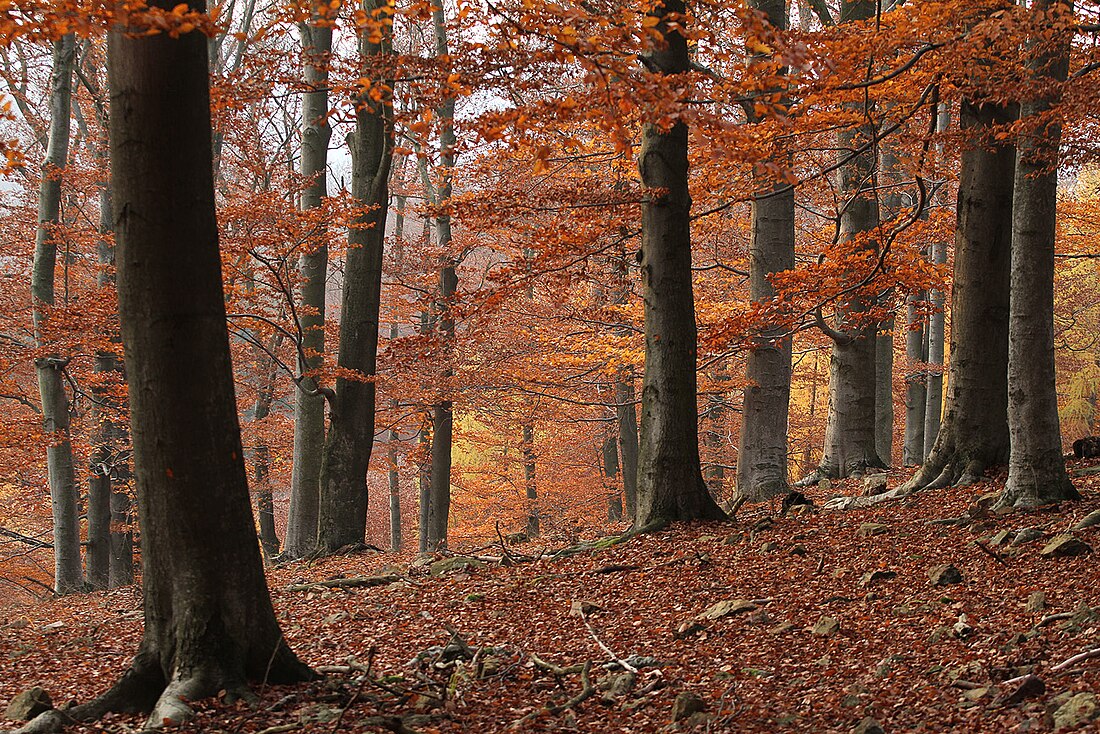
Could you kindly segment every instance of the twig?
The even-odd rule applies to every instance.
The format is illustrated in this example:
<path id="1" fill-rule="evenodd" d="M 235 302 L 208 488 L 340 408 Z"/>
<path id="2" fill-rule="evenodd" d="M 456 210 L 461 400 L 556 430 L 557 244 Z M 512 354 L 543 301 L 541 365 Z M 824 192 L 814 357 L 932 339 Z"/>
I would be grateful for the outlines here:
<path id="1" fill-rule="evenodd" d="M 364 666 L 352 657 L 349 657 L 347 661 L 351 667 L 363 670 L 366 674 L 363 680 L 359 684 L 355 692 L 346 705 L 342 708 L 333 725 L 331 732 L 336 732 L 340 727 L 345 714 L 358 699 L 362 692 L 365 685 L 369 682 L 374 682 L 371 672 L 375 655 L 377 651 L 376 647 L 372 646 L 368 653 L 368 664 Z"/>
<path id="2" fill-rule="evenodd" d="M 975 540 L 975 545 L 985 553 L 1006 567 L 1010 565 L 1003 556 L 989 548 L 980 541 L 982 540 Z"/>
<path id="3" fill-rule="evenodd" d="M 639 673 L 638 669 L 615 654 L 598 636 L 589 622 L 586 614 L 581 609 L 580 616 L 582 620 L 591 636 L 599 646 L 610 658 L 624 669 L 637 675 Z"/>
<path id="4" fill-rule="evenodd" d="M 1058 613 L 1045 616 L 1037 623 L 1036 627 L 1039 628 L 1044 627 L 1054 622 L 1058 621 L 1071 619 L 1077 612 L 1064 612 L 1062 613 Z"/>
<path id="5" fill-rule="evenodd" d="M 298 723 L 287 724 L 272 726 L 259 731 L 257 734 L 281 734 L 285 732 L 295 731 L 296 730 L 302 728 L 302 724 Z"/>
<path id="6" fill-rule="evenodd" d="M 1100 648 L 1093 648 L 1077 654 L 1050 668 L 1051 672 L 1060 672 L 1069 668 L 1079 663 L 1092 658 L 1100 657 Z"/>
<path id="7" fill-rule="evenodd" d="M 590 675 L 591 661 L 586 661 L 581 670 L 581 679 L 582 689 L 578 694 L 561 704 L 547 707 L 548 711 L 552 714 L 556 715 L 570 709 L 574 708 L 594 694 L 595 689 L 591 682 Z"/>
<path id="8" fill-rule="evenodd" d="M 529 656 L 533 664 L 538 668 L 559 677 L 563 677 L 570 674 L 574 674 L 582 671 L 584 666 L 580 664 L 576 664 L 568 667 L 562 667 L 545 661 L 535 654 L 530 652 Z"/>

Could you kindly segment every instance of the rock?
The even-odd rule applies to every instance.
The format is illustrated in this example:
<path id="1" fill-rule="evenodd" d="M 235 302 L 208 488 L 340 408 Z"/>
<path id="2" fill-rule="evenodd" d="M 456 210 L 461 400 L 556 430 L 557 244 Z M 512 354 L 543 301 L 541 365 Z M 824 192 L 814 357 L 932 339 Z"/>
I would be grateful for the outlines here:
<path id="1" fill-rule="evenodd" d="M 716 620 L 728 616 L 755 611 L 759 607 L 751 601 L 742 599 L 732 599 L 718 602 L 696 617 L 697 620 Z"/>
<path id="2" fill-rule="evenodd" d="M 1009 530 L 1001 530 L 990 538 L 988 542 L 992 546 L 999 546 L 1003 544 L 1011 542 L 1016 532 Z"/>
<path id="3" fill-rule="evenodd" d="M 771 541 L 767 541 L 761 545 L 759 551 L 762 553 L 768 553 L 773 552 L 778 549 L 778 543 Z"/>
<path id="4" fill-rule="evenodd" d="M 1095 694 L 1086 692 L 1075 695 L 1053 712 L 1054 730 L 1075 728 L 1092 721 L 1100 715 L 1100 704 Z"/>
<path id="5" fill-rule="evenodd" d="M 1100 508 L 1086 515 L 1083 519 L 1073 526 L 1073 530 L 1083 530 L 1100 524 Z"/>
<path id="6" fill-rule="evenodd" d="M 964 692 L 963 696 L 967 701 L 976 702 L 988 696 L 992 693 L 992 689 L 987 687 L 978 687 L 980 688 L 971 689 Z"/>
<path id="7" fill-rule="evenodd" d="M 951 564 L 942 564 L 934 567 L 928 571 L 928 575 L 929 579 L 934 586 L 942 586 L 961 583 L 963 579 L 961 572 Z"/>
<path id="8" fill-rule="evenodd" d="M 1042 696 L 1046 691 L 1046 685 L 1039 677 L 1032 674 L 1024 676 L 1014 690 L 997 697 L 994 702 L 994 705 L 1005 706 L 1011 706 L 1022 702 L 1027 699 Z"/>
<path id="9" fill-rule="evenodd" d="M 874 584 L 880 581 L 885 581 L 893 579 L 897 576 L 896 572 L 888 570 L 877 570 L 872 572 L 866 573 L 861 577 L 860 585 L 866 587 Z"/>
<path id="10" fill-rule="evenodd" d="M 790 549 L 790 554 L 801 557 L 805 557 L 808 552 L 806 548 L 801 544 L 797 544 Z"/>
<path id="11" fill-rule="evenodd" d="M 582 617 L 598 612 L 604 611 L 604 609 L 596 604 L 585 600 L 573 600 L 570 607 L 569 616 Z"/>
<path id="12" fill-rule="evenodd" d="M 840 629 L 840 622 L 835 618 L 827 616 L 822 616 L 810 631 L 813 635 L 825 637 L 833 637 Z"/>
<path id="13" fill-rule="evenodd" d="M 453 572 L 470 568 L 475 568 L 484 567 L 485 563 L 473 557 L 458 556 L 454 556 L 430 563 L 429 572 L 431 576 L 438 576 Z"/>
<path id="14" fill-rule="evenodd" d="M 4 718 L 8 720 L 21 721 L 29 721 L 40 714 L 53 708 L 52 702 L 48 693 L 40 687 L 33 687 L 19 694 L 12 699 L 5 711 Z"/>
<path id="15" fill-rule="evenodd" d="M 874 718 L 866 717 L 851 729 L 851 734 L 885 734 L 885 731 L 879 723 Z"/>
<path id="16" fill-rule="evenodd" d="M 881 523 L 868 522 L 860 525 L 857 533 L 859 537 L 869 537 L 884 534 L 889 532 L 889 526 Z"/>
<path id="17" fill-rule="evenodd" d="M 681 622 L 673 632 L 674 639 L 685 639 L 705 630 L 708 627 L 697 620 L 692 619 Z"/>
<path id="18" fill-rule="evenodd" d="M 1044 537 L 1044 533 L 1036 528 L 1032 527 L 1026 527 L 1017 531 L 1015 537 L 1010 544 L 1013 547 L 1018 547 L 1027 543 L 1033 542 Z"/>
<path id="19" fill-rule="evenodd" d="M 817 487 L 821 492 L 826 493 L 832 491 L 832 483 L 830 479 L 826 478 L 822 478 L 818 483 Z"/>
<path id="20" fill-rule="evenodd" d="M 723 541 L 725 545 L 734 545 L 741 544 L 744 540 L 744 535 L 741 533 L 734 533 L 729 536 Z"/>
<path id="21" fill-rule="evenodd" d="M 1046 596 L 1044 592 L 1040 591 L 1035 591 L 1030 594 L 1026 603 L 1026 612 L 1033 613 L 1041 612 L 1046 606 Z"/>
<path id="22" fill-rule="evenodd" d="M 888 477 L 887 473 L 877 473 L 866 476 L 863 481 L 863 496 L 872 496 L 881 494 L 887 491 Z"/>
<path id="23" fill-rule="evenodd" d="M 973 629 L 968 622 L 967 615 L 960 615 L 959 620 L 951 627 L 951 635 L 958 639 L 968 639 L 973 633 Z"/>
<path id="24" fill-rule="evenodd" d="M 1040 555 L 1044 557 L 1066 557 L 1084 555 L 1092 552 L 1091 546 L 1079 540 L 1071 534 L 1067 533 L 1063 533 L 1055 536 L 1040 552 Z"/>
<path id="25" fill-rule="evenodd" d="M 675 699 L 672 710 L 672 722 L 679 722 L 689 717 L 694 714 L 706 711 L 706 703 L 700 696 L 692 692 L 681 692 Z"/>
<path id="26" fill-rule="evenodd" d="M 785 621 L 769 629 L 768 634 L 777 635 L 785 634 L 797 628 L 793 623 Z"/>
<path id="27" fill-rule="evenodd" d="M 636 681 L 636 675 L 631 672 L 623 672 L 605 677 L 600 683 L 599 686 L 604 692 L 601 698 L 601 702 L 607 705 L 611 705 L 628 694 L 634 688 Z"/>

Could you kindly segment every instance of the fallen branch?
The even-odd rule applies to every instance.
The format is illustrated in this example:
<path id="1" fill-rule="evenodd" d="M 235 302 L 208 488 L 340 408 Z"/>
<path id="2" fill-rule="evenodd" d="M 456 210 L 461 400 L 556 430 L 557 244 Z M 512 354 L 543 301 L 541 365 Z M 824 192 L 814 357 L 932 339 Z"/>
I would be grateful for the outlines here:
<path id="1" fill-rule="evenodd" d="M 591 661 L 585 661 L 580 672 L 581 678 L 582 690 L 576 695 L 560 705 L 549 706 L 548 710 L 552 715 L 557 715 L 567 710 L 574 708 L 594 694 L 595 689 L 591 682 L 590 675 Z"/>
<path id="2" fill-rule="evenodd" d="M 582 609 L 580 616 L 587 629 L 591 636 L 598 645 L 611 659 L 625 670 L 637 675 L 639 673 L 638 669 L 615 654 L 599 637 L 589 622 L 587 616 Z"/>
<path id="3" fill-rule="evenodd" d="M 1058 613 L 1045 616 L 1037 623 L 1036 627 L 1041 628 L 1058 621 L 1070 619 L 1075 616 L 1076 612 L 1065 612 L 1061 613 Z"/>
<path id="4" fill-rule="evenodd" d="M 392 575 L 383 576 L 363 576 L 334 579 L 308 583 L 287 585 L 284 590 L 291 591 L 308 591 L 322 589 L 370 587 L 388 585 L 402 580 L 402 576 Z"/>
<path id="5" fill-rule="evenodd" d="M 302 724 L 298 723 L 293 724 L 287 724 L 272 726 L 259 731 L 257 734 L 281 734 L 285 732 L 295 731 L 302 728 Z"/>
<path id="6" fill-rule="evenodd" d="M 1006 567 L 1010 565 L 1004 557 L 981 542 L 981 540 L 975 540 L 975 545 L 985 553 Z"/>
<path id="7" fill-rule="evenodd" d="M 545 661 L 535 654 L 530 652 L 529 656 L 535 667 L 559 677 L 577 673 L 582 671 L 585 666 L 581 664 L 577 664 L 566 667 L 561 667 Z"/>
<path id="8" fill-rule="evenodd" d="M 1092 658 L 1100 657 L 1100 648 L 1093 648 L 1077 654 L 1050 668 L 1051 672 L 1061 672 L 1079 663 Z"/>

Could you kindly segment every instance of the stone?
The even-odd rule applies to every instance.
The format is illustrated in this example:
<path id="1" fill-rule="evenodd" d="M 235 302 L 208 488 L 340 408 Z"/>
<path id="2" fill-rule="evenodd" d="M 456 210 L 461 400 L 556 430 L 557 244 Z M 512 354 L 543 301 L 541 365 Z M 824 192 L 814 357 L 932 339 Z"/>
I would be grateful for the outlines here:
<path id="1" fill-rule="evenodd" d="M 744 540 L 744 535 L 741 533 L 734 533 L 729 536 L 723 541 L 725 545 L 734 545 L 741 544 Z"/>
<path id="2" fill-rule="evenodd" d="M 973 633 L 973 627 L 968 622 L 967 615 L 960 615 L 959 620 L 951 627 L 951 635 L 958 639 L 968 639 Z"/>
<path id="3" fill-rule="evenodd" d="M 963 579 L 961 572 L 951 564 L 942 564 L 934 567 L 928 571 L 928 575 L 929 579 L 934 586 L 941 586 L 961 583 Z"/>
<path id="4" fill-rule="evenodd" d="M 1011 542 L 1016 532 L 1009 530 L 1001 530 L 992 536 L 988 541 L 991 546 L 999 546 Z"/>
<path id="5" fill-rule="evenodd" d="M 1044 537 L 1044 533 L 1038 529 L 1033 527 L 1026 527 L 1017 531 L 1015 536 L 1010 545 L 1013 547 L 1018 547 L 1023 545 L 1040 539 Z"/>
<path id="6" fill-rule="evenodd" d="M 1026 611 L 1030 613 L 1037 613 L 1042 611 L 1046 606 L 1046 594 L 1042 591 L 1033 591 L 1028 597 L 1026 604 Z"/>
<path id="7" fill-rule="evenodd" d="M 980 688 L 971 689 L 964 692 L 963 696 L 965 700 L 975 702 L 987 697 L 991 694 L 992 689 L 987 687 L 978 687 Z"/>
<path id="8" fill-rule="evenodd" d="M 5 711 L 4 718 L 8 720 L 21 721 L 29 721 L 40 714 L 53 708 L 52 702 L 48 693 L 40 687 L 33 687 L 19 694 L 12 699 Z"/>
<path id="9" fill-rule="evenodd" d="M 774 635 L 781 635 L 787 633 L 797 628 L 794 624 L 788 621 L 786 621 L 768 629 L 768 633 Z"/>
<path id="10" fill-rule="evenodd" d="M 886 473 L 877 473 L 866 476 L 863 481 L 863 496 L 873 496 L 887 492 L 888 476 Z"/>
<path id="11" fill-rule="evenodd" d="M 790 549 L 789 554 L 801 557 L 805 557 L 808 552 L 806 548 L 801 544 L 797 544 Z"/>
<path id="12" fill-rule="evenodd" d="M 872 717 L 865 717 L 851 729 L 851 734 L 885 734 L 885 731 L 879 723 Z"/>
<path id="13" fill-rule="evenodd" d="M 676 639 L 686 639 L 694 635 L 707 629 L 706 625 L 703 624 L 697 620 L 687 620 L 680 623 L 674 631 L 672 636 Z"/>
<path id="14" fill-rule="evenodd" d="M 733 615 L 751 612 L 756 610 L 758 606 L 749 600 L 741 599 L 735 599 L 731 600 L 725 600 L 718 602 L 696 617 L 697 620 L 714 620 Z"/>
<path id="15" fill-rule="evenodd" d="M 570 607 L 569 616 L 580 617 L 584 617 L 599 612 L 604 611 L 604 609 L 596 604 L 585 600 L 573 600 Z"/>
<path id="16" fill-rule="evenodd" d="M 1012 691 L 1007 692 L 995 700 L 995 705 L 1004 706 L 1012 706 L 1031 698 L 1035 698 L 1046 694 L 1046 685 L 1039 677 L 1032 674 L 1027 674 L 1023 678 Z"/>
<path id="17" fill-rule="evenodd" d="M 778 543 L 771 541 L 767 541 L 761 545 L 759 551 L 762 553 L 768 553 L 773 552 L 778 549 Z"/>
<path id="18" fill-rule="evenodd" d="M 1073 526 L 1073 530 L 1083 530 L 1100 524 L 1100 508 L 1086 515 L 1083 519 Z"/>
<path id="19" fill-rule="evenodd" d="M 1041 556 L 1050 558 L 1078 556 L 1088 554 L 1092 552 L 1092 547 L 1080 540 L 1068 532 L 1054 536 L 1049 542 L 1040 552 Z"/>
<path id="20" fill-rule="evenodd" d="M 878 582 L 895 579 L 897 575 L 896 571 L 884 570 L 877 570 L 863 574 L 860 581 L 860 585 L 864 587 L 870 586 Z"/>
<path id="21" fill-rule="evenodd" d="M 458 556 L 454 556 L 431 563 L 429 570 L 430 576 L 438 576 L 457 571 L 472 568 L 479 568 L 485 566 L 484 562 L 472 557 Z"/>
<path id="22" fill-rule="evenodd" d="M 1094 720 L 1100 715 L 1100 702 L 1095 694 L 1088 692 L 1076 694 L 1053 712 L 1054 730 L 1076 728 Z"/>
<path id="23" fill-rule="evenodd" d="M 889 526 L 881 523 L 868 522 L 860 525 L 857 533 L 859 537 L 869 537 L 884 534 L 890 531 Z"/>
<path id="24" fill-rule="evenodd" d="M 831 637 L 835 635 L 840 629 L 840 622 L 835 618 L 827 616 L 822 616 L 810 631 L 814 636 Z"/>
<path id="25" fill-rule="evenodd" d="M 818 483 L 817 487 L 821 492 L 826 493 L 833 490 L 833 488 L 831 480 L 827 478 L 822 478 Z"/>
<path id="26" fill-rule="evenodd" d="M 706 703 L 700 696 L 692 692 L 682 692 L 677 695 L 672 708 L 672 722 L 679 722 L 697 713 L 703 713 L 706 709 Z"/>

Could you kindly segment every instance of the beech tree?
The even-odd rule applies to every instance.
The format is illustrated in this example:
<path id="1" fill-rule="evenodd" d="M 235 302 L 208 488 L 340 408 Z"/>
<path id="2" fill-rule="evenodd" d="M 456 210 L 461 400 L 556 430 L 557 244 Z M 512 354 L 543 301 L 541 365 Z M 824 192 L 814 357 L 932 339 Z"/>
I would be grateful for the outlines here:
<path id="1" fill-rule="evenodd" d="M 697 333 L 692 285 L 690 222 L 691 199 L 688 190 L 688 127 L 681 119 L 664 130 L 656 122 L 644 125 L 639 161 L 642 184 L 650 191 L 642 207 L 641 251 L 642 297 L 645 307 L 645 370 L 642 392 L 635 527 L 644 528 L 658 527 L 675 520 L 724 519 L 725 515 L 710 495 L 701 473 L 698 439 L 697 400 Z M 688 73 L 690 62 L 687 39 L 680 29 L 687 11 L 682 0 L 666 0 L 651 11 L 665 45 L 649 54 L 647 66 L 663 77 Z"/>
<path id="2" fill-rule="evenodd" d="M 268 595 L 251 510 L 234 396 L 215 218 L 206 36 L 197 31 L 145 36 L 139 26 L 112 30 L 108 65 L 112 104 L 110 127 L 112 181 L 115 195 L 120 310 L 129 379 L 138 513 L 143 532 L 144 637 L 131 666 L 110 690 L 88 703 L 44 713 L 19 730 L 23 733 L 53 731 L 72 721 L 91 721 L 110 711 L 147 711 L 152 728 L 185 719 L 192 713 L 187 702 L 225 691 L 240 696 L 248 680 L 294 682 L 313 675 L 285 645 Z M 206 12 L 202 1 L 189 4 L 190 12 Z"/>
<path id="3" fill-rule="evenodd" d="M 1054 254 L 1058 176 L 1057 166 L 1062 123 L 1049 114 L 1060 99 L 1059 84 L 1067 79 L 1072 28 L 1072 3 L 1067 0 L 1037 0 L 1030 8 L 1038 20 L 1028 65 L 1036 81 L 1045 82 L 1041 95 L 1021 105 L 1021 122 L 1030 126 L 1018 138 L 1015 168 L 1015 190 L 1012 213 L 1011 292 L 1008 328 L 1008 417 L 1010 436 L 1009 476 L 998 504 L 1004 506 L 1033 506 L 1081 498 L 1065 473 L 1055 385 L 1053 320 L 1054 304 Z"/>
<path id="4" fill-rule="evenodd" d="M 336 385 L 329 399 L 329 425 L 321 463 L 318 548 L 330 553 L 346 545 L 365 542 L 367 499 L 367 475 L 374 439 L 376 386 L 375 381 L 378 344 L 383 252 L 394 136 L 390 49 L 391 17 L 382 11 L 389 7 L 384 0 L 364 0 L 362 8 L 368 19 L 359 32 L 360 73 L 362 89 L 355 102 L 355 129 L 348 140 L 352 155 L 352 196 L 359 210 L 349 230 L 342 296 Z"/>

